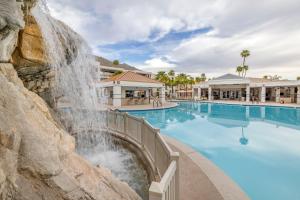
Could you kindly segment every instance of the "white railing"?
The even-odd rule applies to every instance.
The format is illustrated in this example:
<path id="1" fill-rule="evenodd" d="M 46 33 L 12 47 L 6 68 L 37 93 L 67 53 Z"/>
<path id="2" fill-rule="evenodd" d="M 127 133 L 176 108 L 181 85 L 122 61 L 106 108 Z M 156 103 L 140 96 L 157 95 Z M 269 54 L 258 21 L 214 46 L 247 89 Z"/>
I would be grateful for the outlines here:
<path id="1" fill-rule="evenodd" d="M 179 153 L 172 151 L 168 145 L 164 140 L 160 134 L 158 129 L 153 128 L 149 123 L 142 118 L 138 118 L 127 114 L 128 113 L 112 112 L 107 112 L 107 128 L 111 133 L 116 134 L 120 137 L 125 139 L 140 148 L 144 155 L 151 165 L 151 168 L 155 175 L 155 181 L 152 182 L 149 191 L 149 200 L 179 200 L 179 169 L 178 165 Z"/>

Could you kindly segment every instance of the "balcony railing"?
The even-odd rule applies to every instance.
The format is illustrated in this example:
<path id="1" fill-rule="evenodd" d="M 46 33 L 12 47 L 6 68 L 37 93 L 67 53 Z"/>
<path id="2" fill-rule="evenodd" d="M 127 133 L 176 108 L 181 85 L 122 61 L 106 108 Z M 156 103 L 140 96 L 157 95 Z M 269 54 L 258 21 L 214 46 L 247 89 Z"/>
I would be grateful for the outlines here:
<path id="1" fill-rule="evenodd" d="M 160 134 L 158 129 L 153 128 L 149 123 L 142 118 L 138 118 L 127 114 L 128 113 L 114 112 L 107 112 L 107 127 L 109 131 L 119 136 L 136 145 L 144 154 L 146 158 L 149 162 L 154 173 L 156 178 L 151 184 L 149 191 L 149 200 L 179 200 L 179 169 L 178 165 L 179 153 L 172 151 L 168 145 L 164 140 Z"/>

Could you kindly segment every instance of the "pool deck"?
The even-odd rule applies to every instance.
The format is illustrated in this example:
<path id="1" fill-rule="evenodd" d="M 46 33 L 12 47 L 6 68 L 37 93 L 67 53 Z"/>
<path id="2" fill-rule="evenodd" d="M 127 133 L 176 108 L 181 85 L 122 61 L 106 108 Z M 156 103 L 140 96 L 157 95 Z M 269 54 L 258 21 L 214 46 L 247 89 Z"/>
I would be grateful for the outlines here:
<path id="1" fill-rule="evenodd" d="M 173 108 L 177 106 L 178 106 L 178 104 L 174 102 L 170 102 L 166 101 L 162 106 L 155 107 L 154 108 L 152 104 L 142 105 L 137 105 L 123 106 L 119 108 L 115 109 L 117 110 L 122 111 L 133 111 L 150 110 L 157 110 Z M 112 107 L 111 109 L 113 109 Z"/>
<path id="2" fill-rule="evenodd" d="M 218 100 L 209 101 L 205 100 L 197 100 L 197 101 L 190 99 L 192 100 L 171 100 L 174 102 L 179 102 L 190 101 L 194 102 L 211 103 L 228 104 L 240 105 L 251 106 L 270 106 L 285 107 L 300 108 L 300 104 L 293 103 L 291 104 L 283 104 L 272 102 L 268 102 L 264 103 L 258 102 L 253 103 L 251 102 L 233 101 L 227 100 L 226 101 Z"/>
<path id="3" fill-rule="evenodd" d="M 249 200 L 249 198 L 235 182 L 230 178 L 221 170 L 210 161 L 199 153 L 191 148 L 172 138 L 167 136 L 163 136 L 166 141 L 174 151 L 178 151 L 180 154 L 179 162 L 180 184 L 180 200 Z"/>

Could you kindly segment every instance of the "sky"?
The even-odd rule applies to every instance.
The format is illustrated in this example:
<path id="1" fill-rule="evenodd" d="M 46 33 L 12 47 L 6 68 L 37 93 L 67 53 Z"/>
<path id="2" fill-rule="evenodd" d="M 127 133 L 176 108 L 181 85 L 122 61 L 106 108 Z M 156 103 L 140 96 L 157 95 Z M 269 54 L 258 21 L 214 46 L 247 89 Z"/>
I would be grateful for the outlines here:
<path id="1" fill-rule="evenodd" d="M 300 75 L 300 0 L 180 0 L 47 0 L 52 16 L 64 22 L 77 32 L 82 35 L 91 47 L 94 54 L 113 60 L 118 59 L 121 63 L 125 62 L 141 69 L 152 72 L 174 70 L 178 73 L 184 72 L 196 77 L 204 72 L 210 78 L 219 76 L 226 73 L 236 73 L 236 66 L 241 65 L 242 61 L 239 53 L 244 49 L 250 50 L 251 55 L 245 60 L 249 68 L 247 76 L 256 77 L 261 77 L 265 75 L 279 75 L 283 78 L 294 79 Z"/>

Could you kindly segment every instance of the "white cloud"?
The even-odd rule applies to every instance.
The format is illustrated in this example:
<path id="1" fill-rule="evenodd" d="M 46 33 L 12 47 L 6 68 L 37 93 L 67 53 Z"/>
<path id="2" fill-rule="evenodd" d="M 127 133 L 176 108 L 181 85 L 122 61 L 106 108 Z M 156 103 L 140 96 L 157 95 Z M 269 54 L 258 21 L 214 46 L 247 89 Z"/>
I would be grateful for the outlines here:
<path id="1" fill-rule="evenodd" d="M 157 55 L 152 59 L 137 64 L 143 68 L 152 71 L 162 69 L 166 66 L 171 66 L 176 70 L 191 73 L 205 73 L 214 76 L 227 72 L 234 72 L 234 67 L 242 62 L 239 54 L 242 49 L 249 49 L 252 55 L 247 59 L 250 67 L 249 75 L 256 76 L 261 76 L 265 74 L 278 74 L 286 78 L 293 78 L 300 75 L 300 25 L 300 4 L 298 0 L 254 0 L 250 2 L 246 0 L 235 1 L 231 0 L 174 0 L 170 1 L 164 0 L 113 0 L 107 1 L 91 0 L 87 1 L 75 0 L 48 0 L 52 12 L 55 16 L 68 24 L 84 37 L 95 50 L 97 45 L 132 40 L 142 41 L 150 40 L 149 36 L 155 31 L 159 33 L 156 37 L 162 37 L 170 31 L 192 30 L 209 26 L 213 27 L 212 31 L 181 42 L 163 55 Z M 167 57 L 177 64 L 170 64 L 160 57 Z M 113 54 L 112 51 L 105 54 Z"/>
<path id="2" fill-rule="evenodd" d="M 152 58 L 154 59 L 146 60 L 144 64 L 145 65 L 139 65 L 139 68 L 145 70 L 155 73 L 162 70 L 164 71 L 171 70 L 173 68 L 175 68 L 175 65 L 168 62 L 164 59 L 160 58 Z"/>

